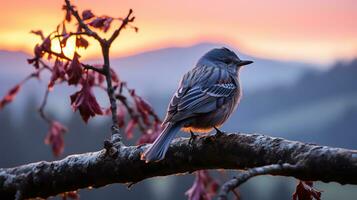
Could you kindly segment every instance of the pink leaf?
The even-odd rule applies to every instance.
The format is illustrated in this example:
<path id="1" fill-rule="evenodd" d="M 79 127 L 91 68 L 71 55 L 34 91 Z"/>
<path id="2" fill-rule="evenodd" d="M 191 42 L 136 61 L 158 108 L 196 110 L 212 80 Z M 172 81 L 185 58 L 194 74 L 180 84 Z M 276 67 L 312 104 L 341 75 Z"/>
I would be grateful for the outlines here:
<path id="1" fill-rule="evenodd" d="M 62 10 L 65 10 L 66 14 L 65 15 L 65 20 L 69 22 L 71 21 L 71 12 L 66 5 L 63 5 Z M 73 7 L 74 9 L 74 6 Z"/>
<path id="2" fill-rule="evenodd" d="M 87 20 L 93 18 L 94 16 L 94 15 L 91 10 L 84 10 L 82 13 L 82 18 L 83 20 Z"/>
<path id="3" fill-rule="evenodd" d="M 211 200 L 217 192 L 217 190 L 219 186 L 217 181 L 212 178 L 206 170 L 200 170 L 196 172 L 196 177 L 194 183 L 190 189 L 186 191 L 185 195 L 187 195 L 189 200 Z"/>
<path id="4" fill-rule="evenodd" d="M 51 51 L 51 40 L 49 36 L 43 41 L 42 45 L 41 43 L 41 48 L 46 51 Z"/>
<path id="5" fill-rule="evenodd" d="M 126 110 L 124 106 L 120 104 L 121 105 L 118 105 L 117 111 L 117 115 L 118 125 L 120 128 L 124 127 L 125 123 Z"/>
<path id="6" fill-rule="evenodd" d="M 49 89 L 52 89 L 54 85 L 57 80 L 61 80 L 61 81 L 65 80 L 65 76 L 66 72 L 65 71 L 65 67 L 62 62 L 58 59 L 56 59 L 55 63 L 52 70 L 52 74 L 50 82 L 48 86 Z"/>
<path id="7" fill-rule="evenodd" d="M 0 102 L 0 110 L 2 109 L 8 104 L 13 101 L 17 94 L 20 90 L 21 86 L 22 85 L 18 84 L 16 85 L 8 91 L 8 92 L 5 96 Z"/>
<path id="8" fill-rule="evenodd" d="M 111 73 L 111 78 L 114 83 L 119 83 L 119 79 L 117 74 L 116 73 L 113 69 L 110 69 Z"/>
<path id="9" fill-rule="evenodd" d="M 130 139 L 133 137 L 133 131 L 138 122 L 136 119 L 131 119 L 128 124 L 125 130 L 125 133 L 127 138 Z"/>
<path id="10" fill-rule="evenodd" d="M 82 47 L 86 49 L 89 45 L 89 42 L 87 40 L 80 36 L 79 35 L 76 39 L 76 45 L 79 49 L 80 48 Z"/>
<path id="11" fill-rule="evenodd" d="M 88 24 L 91 26 L 97 28 L 102 28 L 104 25 L 104 21 L 105 23 L 106 18 L 102 17 L 97 17 Z"/>
<path id="12" fill-rule="evenodd" d="M 50 128 L 45 139 L 45 144 L 50 145 L 51 145 L 52 150 L 53 154 L 57 157 L 61 154 L 63 153 L 64 147 L 64 139 L 63 137 L 66 132 L 67 132 L 67 128 L 63 126 L 63 125 L 56 121 L 52 121 L 54 122 L 51 122 Z"/>
<path id="13" fill-rule="evenodd" d="M 111 25 L 111 23 L 113 20 L 114 19 L 110 17 L 106 17 L 108 18 L 104 21 L 103 27 L 103 31 L 106 32 L 108 31 Z"/>
<path id="14" fill-rule="evenodd" d="M 78 109 L 83 120 L 87 123 L 89 118 L 94 116 L 97 115 L 102 115 L 103 113 L 96 99 L 91 90 L 91 86 L 88 80 L 84 82 L 81 90 L 75 93 L 70 96 L 71 100 L 71 104 L 75 112 Z"/>
<path id="15" fill-rule="evenodd" d="M 35 31 L 33 30 L 29 33 L 32 33 L 41 37 L 42 40 L 46 39 L 45 38 L 42 31 L 41 30 L 37 30 Z"/>
<path id="16" fill-rule="evenodd" d="M 311 181 L 299 181 L 298 185 L 296 186 L 296 190 L 293 195 L 293 200 L 311 200 L 315 199 L 317 200 L 321 200 L 321 191 L 319 191 L 314 188 L 313 187 L 313 182 Z"/>
<path id="17" fill-rule="evenodd" d="M 71 192 L 66 192 L 61 194 L 62 198 L 62 200 L 72 199 L 75 200 L 79 200 L 80 198 L 80 197 L 77 191 L 69 191 Z"/>
<path id="18" fill-rule="evenodd" d="M 71 63 L 67 71 L 68 79 L 68 84 L 71 85 L 77 85 L 80 81 L 82 77 L 82 74 L 83 72 L 81 63 L 79 61 L 79 55 L 76 53 L 75 53 Z"/>
<path id="19" fill-rule="evenodd" d="M 105 32 L 107 32 L 109 30 L 111 23 L 113 20 L 113 18 L 105 16 L 101 17 L 98 17 L 93 20 L 89 23 L 90 26 L 103 30 Z"/>

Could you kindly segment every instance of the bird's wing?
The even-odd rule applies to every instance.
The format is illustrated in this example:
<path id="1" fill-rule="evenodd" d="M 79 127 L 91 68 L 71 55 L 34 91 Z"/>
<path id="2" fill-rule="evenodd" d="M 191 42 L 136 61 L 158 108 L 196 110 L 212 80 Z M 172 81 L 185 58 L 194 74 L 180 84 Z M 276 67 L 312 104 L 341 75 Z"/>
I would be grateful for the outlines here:
<path id="1" fill-rule="evenodd" d="M 225 70 L 218 67 L 211 68 L 203 67 L 191 71 L 184 75 L 179 88 L 173 97 L 172 97 L 164 123 L 169 122 L 176 122 L 196 115 L 213 111 L 223 105 L 231 96 L 237 88 L 237 83 L 233 77 Z"/>

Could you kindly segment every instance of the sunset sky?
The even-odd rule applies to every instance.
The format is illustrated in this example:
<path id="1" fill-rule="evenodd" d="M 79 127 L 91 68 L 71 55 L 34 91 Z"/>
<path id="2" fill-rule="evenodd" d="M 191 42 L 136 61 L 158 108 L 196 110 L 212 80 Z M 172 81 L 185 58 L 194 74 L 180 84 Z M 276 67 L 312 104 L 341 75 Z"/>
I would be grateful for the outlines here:
<path id="1" fill-rule="evenodd" d="M 123 1 L 119 0 L 77 0 L 72 2 L 81 10 L 90 9 L 97 15 L 105 14 L 116 17 L 125 16 L 129 8 L 133 8 L 136 19 L 135 25 L 139 27 L 139 34 L 131 30 L 125 30 L 113 46 L 112 53 L 116 56 L 125 56 L 149 50 L 175 46 L 188 46 L 202 42 L 223 43 L 234 47 L 245 53 L 255 56 L 287 60 L 300 60 L 315 63 L 329 63 L 339 59 L 350 58 L 357 56 L 357 0 L 316 0 L 312 1 L 274 0 L 265 1 L 253 0 L 248 1 L 226 0 L 215 1 L 199 0 L 192 1 L 186 0 L 177 1 L 167 0 L 146 1 L 140 0 Z M 13 0 L 9 1 L 1 0 L 0 15 L 0 49 L 31 52 L 33 47 L 39 41 L 36 36 L 29 34 L 30 30 L 42 29 L 46 33 L 52 31 L 63 18 L 64 12 L 60 9 L 63 4 L 63 0 Z M 98 46 L 94 46 L 88 50 L 87 59 L 99 56 Z"/>

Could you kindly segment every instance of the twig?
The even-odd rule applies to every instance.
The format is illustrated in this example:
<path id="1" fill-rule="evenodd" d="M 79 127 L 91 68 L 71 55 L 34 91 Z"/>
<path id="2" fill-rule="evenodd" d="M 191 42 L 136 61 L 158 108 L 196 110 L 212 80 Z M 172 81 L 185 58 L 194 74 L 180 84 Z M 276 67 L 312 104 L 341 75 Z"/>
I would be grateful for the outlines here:
<path id="1" fill-rule="evenodd" d="M 286 164 L 276 164 L 259 167 L 252 168 L 245 171 L 240 172 L 237 177 L 235 177 L 225 183 L 221 186 L 221 189 L 218 196 L 218 200 L 227 200 L 227 196 L 230 191 L 234 191 L 234 189 L 238 187 L 249 179 L 256 176 L 270 174 L 274 174 L 278 172 L 282 173 L 282 172 L 286 171 L 290 171 L 298 169 L 297 165 L 293 165 L 285 163 Z"/>
<path id="2" fill-rule="evenodd" d="M 134 10 L 130 9 L 128 14 L 122 21 L 122 23 L 120 27 L 114 31 L 112 35 L 108 41 L 109 45 L 117 38 L 123 28 L 125 28 L 127 24 L 134 21 L 135 17 L 131 17 L 131 14 L 134 12 L 132 11 Z"/>
<path id="3" fill-rule="evenodd" d="M 42 119 L 44 119 L 47 123 L 51 124 L 52 120 L 45 114 L 44 110 L 47 103 L 48 97 L 50 92 L 48 88 L 47 88 L 43 99 L 40 107 L 38 110 L 39 113 Z"/>
<path id="4" fill-rule="evenodd" d="M 68 9 L 70 10 L 72 15 L 76 18 L 80 26 L 84 29 L 86 34 L 93 37 L 94 38 L 101 43 L 104 41 L 98 34 L 90 29 L 87 24 L 85 24 L 78 13 L 78 11 L 74 9 L 69 0 L 65 0 L 65 1 L 67 8 Z"/>
<path id="5" fill-rule="evenodd" d="M 89 35 L 85 32 L 71 32 L 67 34 L 59 34 L 54 36 L 54 38 L 63 37 L 68 36 L 68 37 L 80 35 Z"/>
<path id="6" fill-rule="evenodd" d="M 68 61 L 72 61 L 72 59 L 66 56 L 62 53 L 59 53 L 47 50 L 44 50 L 46 53 L 51 54 L 55 56 Z"/>
<path id="7" fill-rule="evenodd" d="M 61 53 L 59 53 L 47 50 L 44 50 L 46 53 L 51 54 L 55 56 L 68 61 L 72 61 L 73 60 L 63 54 Z M 104 73 L 103 69 L 94 67 L 94 66 L 87 64 L 81 63 L 81 64 L 85 69 L 89 69 L 97 72 L 104 75 Z M 51 70 L 51 68 L 50 68 L 46 65 L 45 64 L 42 60 L 39 61 L 47 68 Z"/>
<path id="8" fill-rule="evenodd" d="M 99 73 L 104 75 L 104 72 L 102 68 L 97 68 L 91 65 L 81 63 L 82 66 L 86 69 L 92 70 Z"/>

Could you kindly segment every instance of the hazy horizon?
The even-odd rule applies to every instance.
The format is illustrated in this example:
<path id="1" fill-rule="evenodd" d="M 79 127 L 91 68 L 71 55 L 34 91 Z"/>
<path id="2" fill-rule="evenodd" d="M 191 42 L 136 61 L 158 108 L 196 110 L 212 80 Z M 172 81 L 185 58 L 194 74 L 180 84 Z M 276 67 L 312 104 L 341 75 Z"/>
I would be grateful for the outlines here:
<path id="1" fill-rule="evenodd" d="M 222 1 L 183 1 L 177 2 L 158 1 L 154 3 L 147 1 L 120 1 L 110 0 L 103 2 L 91 0 L 84 1 L 79 0 L 72 2 L 81 10 L 90 9 L 95 13 L 100 15 L 104 13 L 116 17 L 122 17 L 132 8 L 136 17 L 135 26 L 139 27 L 138 34 L 129 29 L 124 31 L 118 41 L 113 44 L 112 53 L 113 57 L 123 57 L 146 51 L 171 47 L 186 47 L 201 43 L 225 43 L 247 54 L 259 57 L 289 61 L 294 60 L 318 64 L 330 64 L 338 60 L 350 59 L 356 56 L 357 44 L 357 29 L 355 25 L 357 2 L 352 0 L 319 0 L 311 2 L 274 0 L 267 4 L 263 4 L 259 1 L 241 2 L 228 0 Z M 0 23 L 0 39 L 4 42 L 0 43 L 0 49 L 13 50 L 19 50 L 30 53 L 35 44 L 39 42 L 39 38 L 28 33 L 32 30 L 42 29 L 45 34 L 54 30 L 65 13 L 60 9 L 63 4 L 62 0 L 49 1 L 43 0 L 34 0 L 30 2 L 18 0 L 2 2 L 1 15 L 3 19 Z M 83 56 L 87 58 L 94 58 L 100 56 L 97 50 L 98 46 L 95 42 Z M 69 47 L 74 43 L 70 42 Z"/>

